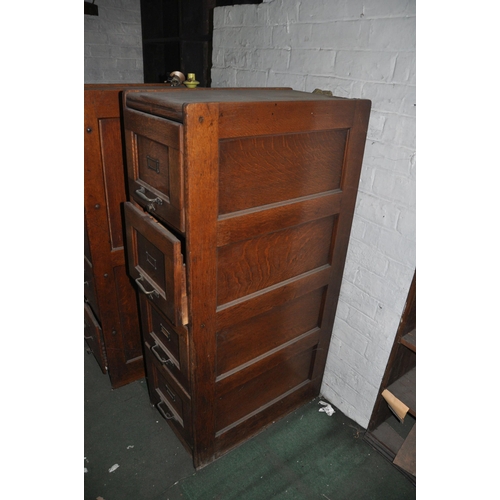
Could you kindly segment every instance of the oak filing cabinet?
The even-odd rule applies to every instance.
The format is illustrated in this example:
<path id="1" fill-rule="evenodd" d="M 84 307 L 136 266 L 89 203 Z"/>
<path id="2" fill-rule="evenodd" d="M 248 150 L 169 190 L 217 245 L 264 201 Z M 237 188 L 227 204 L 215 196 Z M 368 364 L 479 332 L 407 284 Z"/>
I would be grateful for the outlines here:
<path id="1" fill-rule="evenodd" d="M 195 467 L 199 469 L 319 394 L 338 298 L 356 197 L 371 104 L 368 100 L 335 98 L 284 89 L 171 89 L 154 92 L 130 90 L 124 93 L 124 123 L 129 201 L 124 204 L 128 271 L 138 289 L 149 397 L 193 456 Z"/>
<path id="2" fill-rule="evenodd" d="M 122 139 L 121 101 L 123 90 L 133 88 L 148 89 L 165 88 L 165 85 L 125 84 L 86 84 L 84 88 L 84 182 L 85 186 L 84 201 L 84 340 L 95 357 L 103 373 L 108 374 L 113 389 L 144 377 L 144 364 L 136 293 L 126 273 L 124 247 L 124 231 L 122 221 L 121 204 L 126 200 L 124 147 Z"/>

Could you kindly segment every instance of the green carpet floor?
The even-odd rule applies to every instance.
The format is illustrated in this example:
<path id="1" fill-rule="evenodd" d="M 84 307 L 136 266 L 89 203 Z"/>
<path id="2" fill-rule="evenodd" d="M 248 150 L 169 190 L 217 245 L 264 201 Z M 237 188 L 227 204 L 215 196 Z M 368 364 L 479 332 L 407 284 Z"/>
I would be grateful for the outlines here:
<path id="1" fill-rule="evenodd" d="M 356 500 L 403 500 L 416 498 L 416 487 L 362 439 L 363 430 L 338 410 L 331 417 L 319 410 L 318 398 L 274 424 L 251 440 L 199 471 L 195 471 L 190 457 L 157 411 L 150 406 L 145 379 L 138 381 L 116 390 L 111 390 L 108 377 L 101 373 L 93 357 L 85 353 L 85 500 L 94 500 L 100 497 L 105 500 L 206 500 L 299 500 L 303 499 Z M 108 472 L 117 463 L 118 469 Z"/>

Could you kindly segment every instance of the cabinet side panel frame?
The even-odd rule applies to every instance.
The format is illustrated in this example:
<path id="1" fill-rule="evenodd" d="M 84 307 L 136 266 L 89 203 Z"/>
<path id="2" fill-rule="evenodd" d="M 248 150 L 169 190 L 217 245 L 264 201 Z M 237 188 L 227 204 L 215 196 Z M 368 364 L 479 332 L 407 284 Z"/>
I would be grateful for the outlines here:
<path id="1" fill-rule="evenodd" d="M 212 461 L 214 456 L 215 422 L 214 406 L 216 367 L 216 277 L 218 194 L 218 128 L 219 108 L 218 104 L 193 103 L 185 106 L 184 135 L 185 146 L 186 210 L 186 226 L 187 244 L 186 255 L 190 337 L 193 422 L 193 455 L 195 468 L 200 468 Z"/>

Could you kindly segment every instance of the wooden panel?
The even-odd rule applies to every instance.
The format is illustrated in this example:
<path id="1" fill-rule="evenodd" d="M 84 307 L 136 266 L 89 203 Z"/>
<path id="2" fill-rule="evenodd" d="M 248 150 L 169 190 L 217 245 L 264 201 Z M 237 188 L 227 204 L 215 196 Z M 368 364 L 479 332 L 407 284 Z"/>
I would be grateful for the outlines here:
<path id="1" fill-rule="evenodd" d="M 189 291 L 188 298 L 190 315 L 191 369 L 192 379 L 196 380 L 192 389 L 193 410 L 196 416 L 193 426 L 194 440 L 194 467 L 202 467 L 213 460 L 214 452 L 215 421 L 213 404 L 215 390 L 216 328 L 216 297 L 214 292 L 216 288 L 216 240 L 218 168 L 218 122 L 219 110 L 217 105 L 193 104 L 185 107 L 186 172 L 187 186 L 186 194 L 187 216 L 186 226 L 189 249 L 186 253 Z"/>
<path id="2" fill-rule="evenodd" d="M 182 144 L 183 128 L 181 124 L 149 116 L 132 110 L 126 109 L 124 113 L 125 134 L 127 154 L 127 174 L 129 191 L 132 198 L 146 210 L 153 213 L 155 217 L 183 232 L 185 228 L 184 199 L 184 175 L 182 153 Z"/>
<path id="3" fill-rule="evenodd" d="M 227 379 L 217 384 L 216 407 L 216 425 L 217 431 L 221 431 L 234 423 L 247 416 L 281 395 L 298 386 L 309 379 L 313 355 L 312 348 L 295 356 L 257 376 L 249 377 L 243 385 L 236 386 L 228 392 L 224 392 L 227 384 Z"/>
<path id="4" fill-rule="evenodd" d="M 144 294 L 140 294 L 141 316 L 142 328 L 145 346 L 151 353 L 171 374 L 184 389 L 188 391 L 189 385 L 189 371 L 187 345 L 187 331 L 184 326 L 174 327 L 168 320 L 153 304 Z"/>
<path id="5" fill-rule="evenodd" d="M 291 390 L 277 398 L 265 407 L 259 408 L 259 411 L 239 422 L 235 425 L 229 427 L 218 433 L 216 437 L 214 459 L 220 457 L 246 440 L 264 430 L 276 421 L 282 418 L 316 396 L 315 390 L 309 383 L 305 382 L 298 387 Z"/>
<path id="6" fill-rule="evenodd" d="M 291 200 L 221 216 L 218 219 L 218 235 L 217 246 L 223 246 L 238 241 L 252 238 L 259 235 L 276 231 L 286 227 L 297 226 L 303 223 L 340 213 L 342 192 L 326 192 L 297 199 Z"/>
<path id="7" fill-rule="evenodd" d="M 169 148 L 157 142 L 150 140 L 146 137 L 137 134 L 138 168 L 138 179 L 142 180 L 146 185 L 154 187 L 166 196 L 166 198 L 170 198 L 169 175 Z"/>
<path id="8" fill-rule="evenodd" d="M 182 299 L 184 279 L 183 259 L 180 240 L 153 218 L 136 207 L 130 201 L 124 204 L 127 244 L 128 267 L 130 276 L 134 279 L 139 289 L 148 296 L 174 325 L 181 325 L 185 316 L 182 309 L 183 303 Z"/>
<path id="9" fill-rule="evenodd" d="M 179 335 L 167 319 L 157 311 L 155 307 L 149 304 L 151 317 L 151 327 L 150 331 L 156 334 L 165 347 L 171 357 L 180 363 L 180 359 L 179 344 L 180 344 Z M 182 342 L 186 342 L 184 338 Z"/>
<path id="10" fill-rule="evenodd" d="M 334 217 L 332 216 L 255 238 L 219 248 L 218 253 L 218 266 L 217 299 L 218 305 L 227 303 L 298 275 L 320 267 L 330 262 L 331 245 L 334 226 Z"/>
<path id="11" fill-rule="evenodd" d="M 297 134 L 293 134 L 233 139 L 220 142 L 219 193 L 219 215 L 332 190 L 340 188 L 345 147 L 347 134 L 347 130 L 331 130 Z"/>
<path id="12" fill-rule="evenodd" d="M 85 188 L 84 205 L 86 233 L 84 252 L 87 260 L 92 262 L 92 275 L 95 283 L 99 314 L 99 322 L 102 329 L 103 346 L 106 351 L 108 371 L 112 387 L 116 388 L 144 376 L 141 341 L 136 294 L 126 274 L 124 260 L 122 215 L 119 206 L 126 198 L 124 178 L 125 174 L 122 137 L 121 132 L 121 96 L 124 89 L 134 87 L 131 85 L 92 85 L 86 84 L 84 104 Z M 145 89 L 144 84 L 134 86 Z"/>
<path id="13" fill-rule="evenodd" d="M 321 288 L 263 313 L 250 319 L 247 319 L 218 332 L 217 337 L 217 375 L 231 370 L 278 347 L 319 326 L 320 324 L 323 301 L 324 289 Z"/>
<path id="14" fill-rule="evenodd" d="M 218 138 L 224 138 L 289 133 L 352 127 L 355 111 L 352 100 L 325 96 L 283 88 L 279 89 L 265 88 L 228 88 L 206 89 L 202 88 L 190 89 L 179 87 L 153 93 L 138 91 L 127 92 L 126 101 L 128 107 L 158 116 L 177 121 L 183 121 L 185 105 L 200 103 L 216 103 L 220 109 L 218 124 Z M 362 106 L 369 101 L 357 100 Z"/>
<path id="15" fill-rule="evenodd" d="M 191 430 L 192 420 L 191 402 L 188 397 L 176 383 L 175 379 L 171 378 L 167 371 L 163 369 L 158 364 L 149 351 L 146 351 L 145 359 L 147 368 L 148 388 L 151 402 L 165 419 L 187 449 L 191 452 L 192 440 L 192 434 Z"/>
<path id="16" fill-rule="evenodd" d="M 331 273 L 330 266 L 323 266 L 323 267 L 298 276 L 265 290 L 261 293 L 257 293 L 252 296 L 245 297 L 245 300 L 237 301 L 217 308 L 217 329 L 219 330 L 268 311 L 300 296 L 324 286 L 328 283 Z"/>

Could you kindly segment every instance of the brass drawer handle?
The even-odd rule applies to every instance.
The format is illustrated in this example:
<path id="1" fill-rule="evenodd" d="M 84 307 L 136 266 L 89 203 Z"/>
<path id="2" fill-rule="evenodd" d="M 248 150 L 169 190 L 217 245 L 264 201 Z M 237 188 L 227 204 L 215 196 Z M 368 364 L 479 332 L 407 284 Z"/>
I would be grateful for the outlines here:
<path id="1" fill-rule="evenodd" d="M 135 279 L 135 281 L 142 292 L 144 293 L 152 299 L 153 299 L 153 294 L 157 297 L 159 297 L 159 293 L 153 288 L 153 290 L 149 291 L 146 290 L 141 282 L 144 278 L 142 275 L 140 277 Z"/>
<path id="2" fill-rule="evenodd" d="M 161 363 L 171 367 L 173 366 L 173 363 L 171 359 L 167 357 L 167 359 L 163 358 L 159 352 L 158 354 L 155 348 L 156 348 L 160 347 L 155 343 L 156 344 L 151 347 L 151 350 L 155 356 L 160 362 Z"/>
<path id="3" fill-rule="evenodd" d="M 147 209 L 151 211 L 154 211 L 156 207 L 154 206 L 155 202 L 158 205 L 162 205 L 163 202 L 161 198 L 158 197 L 153 199 L 146 196 L 144 187 L 141 187 L 141 188 L 135 191 L 136 195 L 143 200 L 149 203 Z"/>
<path id="4" fill-rule="evenodd" d="M 163 401 L 160 401 L 160 402 L 156 404 L 156 407 L 163 417 L 167 420 L 173 419 L 175 418 L 174 415 L 167 412 L 161 407 L 161 404 L 163 404 Z"/>

